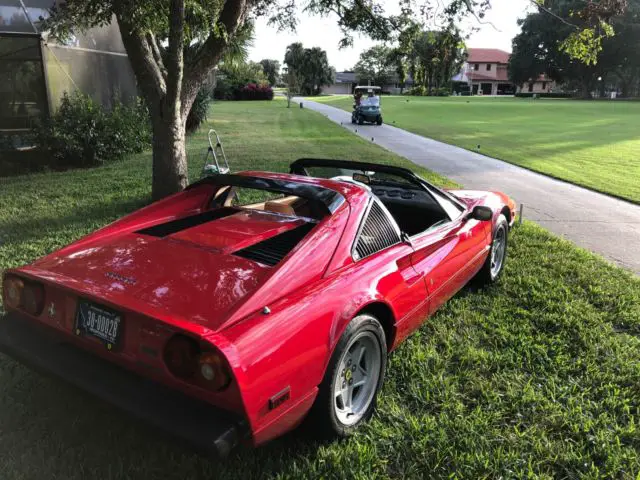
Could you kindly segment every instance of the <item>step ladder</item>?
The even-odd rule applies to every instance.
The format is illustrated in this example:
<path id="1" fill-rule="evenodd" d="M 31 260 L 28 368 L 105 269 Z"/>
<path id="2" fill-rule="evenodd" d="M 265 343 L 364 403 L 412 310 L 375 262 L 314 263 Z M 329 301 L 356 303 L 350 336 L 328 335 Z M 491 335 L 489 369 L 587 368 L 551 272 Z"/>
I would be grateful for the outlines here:
<path id="1" fill-rule="evenodd" d="M 219 136 L 215 130 L 211 129 L 208 133 L 208 138 L 209 146 L 206 153 L 202 174 L 203 177 L 214 175 L 228 174 L 231 171 Z M 221 166 L 219 158 L 221 158 L 223 162 Z M 213 140 L 215 136 L 215 147 Z"/>

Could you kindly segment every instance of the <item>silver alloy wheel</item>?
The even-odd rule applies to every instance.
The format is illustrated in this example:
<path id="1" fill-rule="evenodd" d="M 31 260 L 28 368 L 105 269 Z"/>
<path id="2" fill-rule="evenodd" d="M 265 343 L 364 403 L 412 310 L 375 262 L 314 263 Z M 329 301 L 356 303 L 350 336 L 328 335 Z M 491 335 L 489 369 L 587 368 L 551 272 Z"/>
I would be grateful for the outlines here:
<path id="1" fill-rule="evenodd" d="M 339 422 L 346 426 L 354 425 L 365 415 L 375 396 L 380 374 L 381 362 L 381 354 L 379 341 L 374 333 L 370 331 L 364 331 L 353 337 L 345 350 L 340 361 L 333 384 L 335 413 Z"/>
<path id="2" fill-rule="evenodd" d="M 506 248 L 506 231 L 504 226 L 500 226 L 497 232 L 493 241 L 491 255 L 491 275 L 494 279 L 500 272 L 502 268 L 504 260 Z"/>

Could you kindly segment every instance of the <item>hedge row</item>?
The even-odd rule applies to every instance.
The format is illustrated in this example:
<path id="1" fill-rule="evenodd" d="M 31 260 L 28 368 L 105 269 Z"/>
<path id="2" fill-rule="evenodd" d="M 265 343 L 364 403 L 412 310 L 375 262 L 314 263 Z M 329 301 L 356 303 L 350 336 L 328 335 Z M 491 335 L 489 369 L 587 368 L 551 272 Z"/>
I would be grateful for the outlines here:
<path id="1" fill-rule="evenodd" d="M 538 98 L 571 98 L 574 96 L 569 93 L 562 93 L 560 92 L 556 93 L 550 92 L 542 93 L 524 92 L 515 94 L 515 97 L 522 98 L 530 98 L 534 97 L 534 95 Z"/>
<path id="2" fill-rule="evenodd" d="M 254 83 L 250 83 L 245 85 L 230 85 L 225 82 L 219 82 L 214 93 L 214 98 L 221 100 L 236 100 L 240 101 L 251 100 L 273 100 L 274 94 L 272 87 L 265 85 L 259 85 Z"/>

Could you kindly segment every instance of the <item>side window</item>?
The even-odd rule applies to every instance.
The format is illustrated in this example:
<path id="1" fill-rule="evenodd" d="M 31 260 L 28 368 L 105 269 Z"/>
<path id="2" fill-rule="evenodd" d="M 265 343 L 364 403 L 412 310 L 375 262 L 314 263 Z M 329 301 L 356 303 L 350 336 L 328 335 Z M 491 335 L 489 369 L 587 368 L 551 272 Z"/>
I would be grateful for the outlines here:
<path id="1" fill-rule="evenodd" d="M 360 229 L 353 252 L 353 256 L 356 261 L 369 256 L 377 252 L 397 244 L 401 241 L 398 231 L 390 219 L 388 214 L 381 206 L 377 200 L 374 200 L 368 213 Z"/>

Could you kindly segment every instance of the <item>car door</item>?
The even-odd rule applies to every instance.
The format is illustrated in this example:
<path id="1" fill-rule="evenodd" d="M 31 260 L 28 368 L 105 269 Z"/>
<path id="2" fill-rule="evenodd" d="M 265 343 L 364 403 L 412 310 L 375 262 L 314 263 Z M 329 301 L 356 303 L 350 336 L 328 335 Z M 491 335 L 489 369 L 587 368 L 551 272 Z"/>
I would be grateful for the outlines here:
<path id="1" fill-rule="evenodd" d="M 428 294 L 429 314 L 433 313 L 464 286 L 479 270 L 486 258 L 489 248 L 490 222 L 481 222 L 473 219 L 469 219 L 466 211 L 462 210 L 446 198 L 438 196 L 437 192 L 432 192 L 448 213 L 449 220 L 433 227 L 413 237 L 411 241 L 414 251 L 412 258 L 412 263 L 415 269 L 425 280 Z"/>
<path id="2" fill-rule="evenodd" d="M 414 250 L 410 243 L 401 240 L 401 232 L 392 216 L 379 199 L 373 198 L 365 214 L 354 243 L 352 255 L 356 263 L 355 271 L 365 274 L 361 277 L 373 288 L 392 306 L 397 319 L 398 329 L 396 333 L 395 346 L 402 340 L 409 325 L 419 325 L 428 317 L 429 311 L 427 300 L 428 296 L 423 276 L 412 265 Z M 359 276 L 355 273 L 350 281 L 357 285 Z"/>

